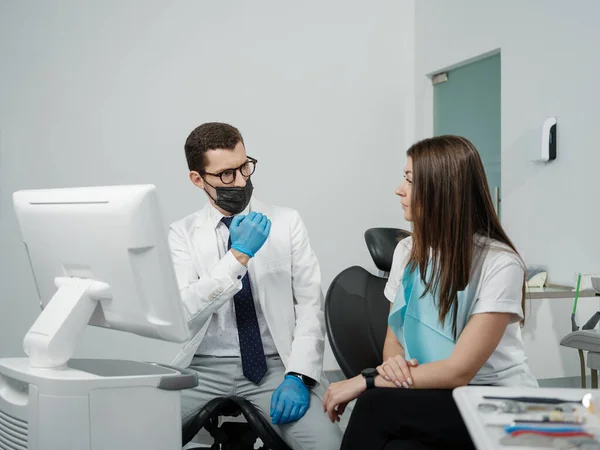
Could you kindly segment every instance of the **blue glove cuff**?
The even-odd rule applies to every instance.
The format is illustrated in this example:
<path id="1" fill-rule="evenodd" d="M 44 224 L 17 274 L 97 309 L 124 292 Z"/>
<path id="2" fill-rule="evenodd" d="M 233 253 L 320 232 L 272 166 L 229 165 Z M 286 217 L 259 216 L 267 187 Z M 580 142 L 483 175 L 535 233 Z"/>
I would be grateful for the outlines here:
<path id="1" fill-rule="evenodd" d="M 308 387 L 303 383 L 301 379 L 294 375 L 289 375 L 289 374 L 285 376 L 285 379 L 291 379 L 295 381 L 308 391 Z"/>
<path id="2" fill-rule="evenodd" d="M 256 255 L 252 251 L 245 249 L 236 244 L 232 244 L 231 248 L 236 250 L 240 252 L 245 254 L 251 258 L 252 258 Z"/>

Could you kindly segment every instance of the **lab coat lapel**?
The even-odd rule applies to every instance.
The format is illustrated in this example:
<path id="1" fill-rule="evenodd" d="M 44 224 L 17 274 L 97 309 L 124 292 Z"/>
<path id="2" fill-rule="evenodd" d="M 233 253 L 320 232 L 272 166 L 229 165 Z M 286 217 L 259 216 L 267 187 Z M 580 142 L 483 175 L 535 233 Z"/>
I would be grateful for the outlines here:
<path id="1" fill-rule="evenodd" d="M 267 317 L 266 300 L 266 291 L 264 283 L 258 282 L 258 277 L 260 273 L 263 273 L 261 258 L 252 258 L 248 265 L 248 269 L 253 295 L 258 295 L 259 302 L 262 310 Z M 265 213 L 263 204 L 253 198 L 250 203 L 250 211 Z"/>
<path id="2" fill-rule="evenodd" d="M 208 271 L 218 263 L 219 259 L 219 254 L 216 233 L 216 231 L 211 221 L 209 211 L 210 206 L 208 203 L 203 209 L 198 217 L 195 229 L 195 235 L 193 241 L 194 246 L 198 256 L 201 276 L 205 275 Z"/>

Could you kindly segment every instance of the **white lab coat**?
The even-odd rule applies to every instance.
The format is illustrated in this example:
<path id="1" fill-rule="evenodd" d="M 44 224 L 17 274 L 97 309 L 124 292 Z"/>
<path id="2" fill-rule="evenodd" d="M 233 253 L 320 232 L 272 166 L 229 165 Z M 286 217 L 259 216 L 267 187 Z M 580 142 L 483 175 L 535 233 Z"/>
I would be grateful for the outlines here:
<path id="1" fill-rule="evenodd" d="M 249 210 L 263 213 L 271 219 L 272 225 L 269 237 L 263 246 L 249 262 L 248 268 L 253 294 L 258 298 L 269 329 L 286 370 L 301 373 L 323 383 L 322 370 L 325 332 L 320 268 L 316 257 L 310 246 L 306 229 L 297 211 L 290 209 L 265 204 L 253 198 Z M 172 364 L 179 367 L 188 367 L 207 330 L 212 315 L 242 288 L 241 280 L 231 276 L 231 265 L 237 263 L 230 251 L 220 260 L 215 229 L 210 219 L 209 209 L 208 203 L 203 209 L 172 224 L 169 231 L 169 242 L 187 321 L 193 336 L 185 345 Z"/>

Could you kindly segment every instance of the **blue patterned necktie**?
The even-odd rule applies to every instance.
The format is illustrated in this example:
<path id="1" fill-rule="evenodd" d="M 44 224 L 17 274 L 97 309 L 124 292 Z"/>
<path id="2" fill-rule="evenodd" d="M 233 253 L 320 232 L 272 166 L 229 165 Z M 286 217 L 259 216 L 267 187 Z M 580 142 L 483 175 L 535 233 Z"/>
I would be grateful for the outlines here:
<path id="1" fill-rule="evenodd" d="M 238 293 L 234 295 L 234 303 L 243 372 L 245 377 L 256 384 L 259 384 L 267 371 L 266 361 L 253 297 L 247 272 L 242 280 L 242 288 Z M 221 221 L 229 228 L 233 217 L 223 217 Z M 228 251 L 231 247 L 231 236 L 228 241 Z"/>

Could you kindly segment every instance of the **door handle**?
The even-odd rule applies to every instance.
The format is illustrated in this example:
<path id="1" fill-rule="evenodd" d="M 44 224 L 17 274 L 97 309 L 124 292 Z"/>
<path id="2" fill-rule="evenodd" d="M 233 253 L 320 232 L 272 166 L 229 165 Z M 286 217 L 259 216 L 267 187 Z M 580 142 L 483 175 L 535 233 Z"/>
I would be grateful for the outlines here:
<path id="1" fill-rule="evenodd" d="M 500 201 L 499 194 L 499 188 L 500 187 L 496 186 L 494 188 L 494 205 L 497 215 L 499 215 L 499 205 Z"/>

